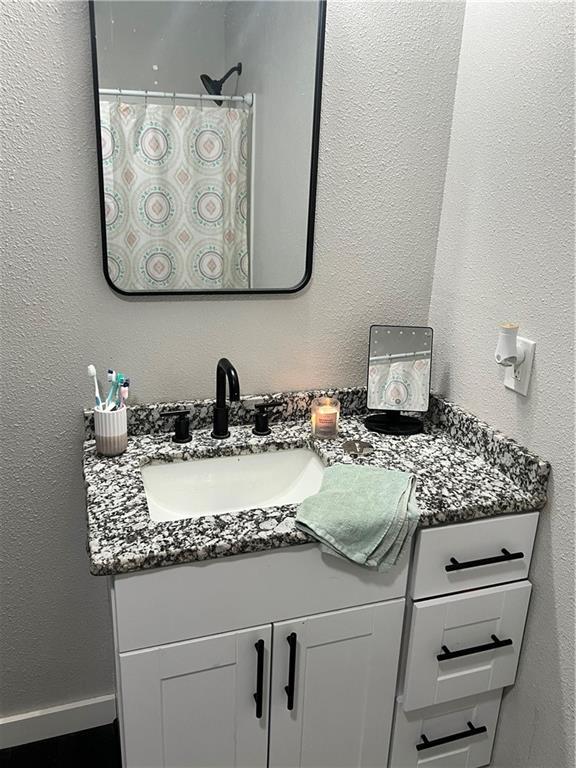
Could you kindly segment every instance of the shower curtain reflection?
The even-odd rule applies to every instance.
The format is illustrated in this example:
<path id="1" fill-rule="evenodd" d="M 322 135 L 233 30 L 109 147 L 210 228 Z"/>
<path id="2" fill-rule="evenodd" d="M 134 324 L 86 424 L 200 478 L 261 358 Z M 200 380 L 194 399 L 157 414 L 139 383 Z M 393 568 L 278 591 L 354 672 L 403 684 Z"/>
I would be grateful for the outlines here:
<path id="1" fill-rule="evenodd" d="M 100 107 L 106 226 L 108 277 L 116 287 L 127 292 L 143 291 L 240 290 L 250 288 L 247 222 L 248 212 L 247 168 L 248 164 L 248 110 L 220 107 L 121 103 L 114 101 L 100 101 Z"/>

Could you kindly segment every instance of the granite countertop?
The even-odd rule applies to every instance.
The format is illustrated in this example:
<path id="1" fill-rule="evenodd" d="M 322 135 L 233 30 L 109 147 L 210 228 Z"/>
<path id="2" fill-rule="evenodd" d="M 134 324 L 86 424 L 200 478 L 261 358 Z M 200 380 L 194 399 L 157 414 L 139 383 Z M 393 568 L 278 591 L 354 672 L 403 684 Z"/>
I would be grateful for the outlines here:
<path id="1" fill-rule="evenodd" d="M 336 440 L 313 440 L 307 415 L 311 399 L 320 392 L 278 394 L 263 397 L 280 401 L 272 414 L 271 435 L 257 438 L 251 432 L 250 397 L 231 409 L 231 438 L 216 441 L 210 435 L 211 400 L 136 406 L 130 409 L 128 450 L 120 457 L 107 458 L 96 455 L 90 411 L 85 412 L 84 474 L 87 488 L 88 546 L 91 572 L 96 575 L 108 575 L 307 543 L 312 541 L 294 526 L 296 504 L 171 522 L 150 521 L 140 467 L 152 461 L 173 461 L 304 447 L 313 448 L 327 466 L 336 463 L 355 463 L 413 472 L 417 479 L 416 494 L 421 513 L 420 526 L 440 525 L 502 514 L 518 513 L 541 509 L 545 504 L 549 465 L 497 431 L 447 401 L 434 397 L 423 434 L 407 437 L 394 437 L 369 433 L 362 424 L 366 390 L 328 390 L 340 398 L 343 406 L 340 433 Z M 192 442 L 180 446 L 171 441 L 162 412 L 184 406 L 192 411 Z M 363 438 L 372 444 L 374 453 L 354 459 L 341 448 L 344 440 Z"/>

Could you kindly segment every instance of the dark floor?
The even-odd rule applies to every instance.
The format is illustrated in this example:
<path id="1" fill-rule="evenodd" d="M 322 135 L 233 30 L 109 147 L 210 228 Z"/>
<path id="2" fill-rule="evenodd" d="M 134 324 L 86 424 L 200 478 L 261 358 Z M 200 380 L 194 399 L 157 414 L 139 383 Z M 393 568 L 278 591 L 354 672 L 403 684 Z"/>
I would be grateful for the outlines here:
<path id="1" fill-rule="evenodd" d="M 0 751 L 0 768 L 121 768 L 121 761 L 118 731 L 116 723 L 54 738 L 10 748 Z"/>

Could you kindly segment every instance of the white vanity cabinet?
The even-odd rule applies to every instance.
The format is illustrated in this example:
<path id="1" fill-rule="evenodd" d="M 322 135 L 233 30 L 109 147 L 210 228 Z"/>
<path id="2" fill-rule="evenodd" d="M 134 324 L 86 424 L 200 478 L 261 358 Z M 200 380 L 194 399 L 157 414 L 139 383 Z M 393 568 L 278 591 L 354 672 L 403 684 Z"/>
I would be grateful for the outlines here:
<path id="1" fill-rule="evenodd" d="M 227 768 L 242 767 L 339 768 L 387 766 L 404 614 L 408 561 L 388 574 L 379 574 L 322 554 L 317 547 L 308 545 L 114 577 L 112 584 L 120 720 L 124 768 Z"/>
<path id="2" fill-rule="evenodd" d="M 115 636 L 118 704 L 124 768 L 414 768 L 478 768 L 489 764 L 503 688 L 515 682 L 531 588 L 528 576 L 538 512 L 419 530 L 410 566 L 407 558 L 389 573 L 380 574 L 323 554 L 316 545 L 304 545 L 113 576 L 111 590 Z"/>

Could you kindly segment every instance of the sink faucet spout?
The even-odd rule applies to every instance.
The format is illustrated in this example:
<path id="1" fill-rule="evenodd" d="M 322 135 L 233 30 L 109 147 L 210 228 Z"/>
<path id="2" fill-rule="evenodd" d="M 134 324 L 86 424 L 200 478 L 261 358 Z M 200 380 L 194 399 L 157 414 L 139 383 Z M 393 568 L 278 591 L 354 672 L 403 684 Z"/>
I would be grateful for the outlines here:
<path id="1" fill-rule="evenodd" d="M 226 382 L 228 382 L 229 398 L 231 402 L 240 400 L 240 390 L 238 374 L 232 363 L 226 358 L 221 358 L 218 362 L 216 370 L 216 401 L 214 409 L 214 413 L 212 437 L 219 439 L 223 439 L 229 436 L 228 423 L 229 408 L 226 403 Z"/>

